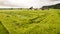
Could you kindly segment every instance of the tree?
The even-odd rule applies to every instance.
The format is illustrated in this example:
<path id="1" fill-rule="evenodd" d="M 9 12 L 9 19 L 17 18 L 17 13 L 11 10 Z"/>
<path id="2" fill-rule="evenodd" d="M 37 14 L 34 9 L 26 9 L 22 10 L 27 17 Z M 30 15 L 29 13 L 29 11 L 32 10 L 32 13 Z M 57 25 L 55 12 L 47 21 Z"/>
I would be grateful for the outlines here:
<path id="1" fill-rule="evenodd" d="M 33 6 L 30 6 L 32 7 L 28 8 L 32 10 L 33 8 Z"/>

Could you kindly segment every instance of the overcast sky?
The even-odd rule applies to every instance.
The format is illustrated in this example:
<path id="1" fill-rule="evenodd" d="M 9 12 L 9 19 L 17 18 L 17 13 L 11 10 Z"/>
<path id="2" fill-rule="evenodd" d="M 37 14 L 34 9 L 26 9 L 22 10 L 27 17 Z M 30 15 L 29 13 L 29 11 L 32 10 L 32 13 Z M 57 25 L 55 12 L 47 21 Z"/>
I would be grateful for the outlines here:
<path id="1" fill-rule="evenodd" d="M 53 5 L 59 3 L 60 3 L 60 0 L 0 0 L 0 8 L 7 8 L 11 7 L 11 8 L 15 7 L 18 8 L 16 7 L 21 8 L 28 8 L 32 6 L 35 8 L 39 8 L 46 5 Z"/>

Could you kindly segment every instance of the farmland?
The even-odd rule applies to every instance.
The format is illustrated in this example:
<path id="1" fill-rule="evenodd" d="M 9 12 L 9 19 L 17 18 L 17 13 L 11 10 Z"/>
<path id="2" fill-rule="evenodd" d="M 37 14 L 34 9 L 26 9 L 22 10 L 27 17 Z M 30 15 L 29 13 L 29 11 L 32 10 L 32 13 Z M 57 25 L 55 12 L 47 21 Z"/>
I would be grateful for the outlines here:
<path id="1" fill-rule="evenodd" d="M 48 10 L 0 10 L 0 34 L 60 34 L 60 10 L 58 9 L 52 9 Z"/>

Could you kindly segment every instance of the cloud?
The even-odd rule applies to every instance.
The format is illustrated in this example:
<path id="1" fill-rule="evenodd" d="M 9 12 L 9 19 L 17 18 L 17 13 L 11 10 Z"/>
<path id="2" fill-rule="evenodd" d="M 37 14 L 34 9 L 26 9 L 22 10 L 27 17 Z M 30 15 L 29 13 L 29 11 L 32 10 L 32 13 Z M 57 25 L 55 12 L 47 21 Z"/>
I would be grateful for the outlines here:
<path id="1" fill-rule="evenodd" d="M 0 0 L 0 8 L 5 8 L 3 7 L 7 8 L 6 7 L 12 8 L 11 7 L 24 8 L 28 8 L 32 6 L 35 8 L 39 8 L 45 5 L 53 5 L 59 3 L 60 3 L 60 1 L 58 0 Z"/>

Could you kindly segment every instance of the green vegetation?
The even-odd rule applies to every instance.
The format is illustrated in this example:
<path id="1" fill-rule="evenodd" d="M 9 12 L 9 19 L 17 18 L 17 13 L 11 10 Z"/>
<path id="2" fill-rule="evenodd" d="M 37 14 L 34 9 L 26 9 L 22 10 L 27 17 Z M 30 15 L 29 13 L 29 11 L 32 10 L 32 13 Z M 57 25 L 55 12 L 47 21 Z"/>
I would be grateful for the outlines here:
<path id="1" fill-rule="evenodd" d="M 52 9 L 48 10 L 0 10 L 0 34 L 60 34 L 60 10 L 56 9 Z"/>

